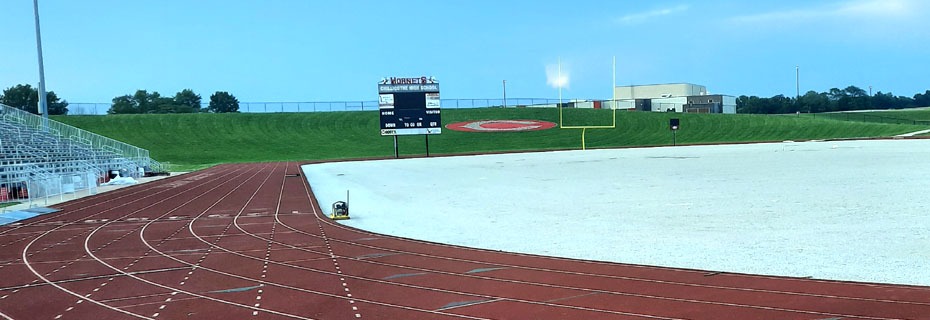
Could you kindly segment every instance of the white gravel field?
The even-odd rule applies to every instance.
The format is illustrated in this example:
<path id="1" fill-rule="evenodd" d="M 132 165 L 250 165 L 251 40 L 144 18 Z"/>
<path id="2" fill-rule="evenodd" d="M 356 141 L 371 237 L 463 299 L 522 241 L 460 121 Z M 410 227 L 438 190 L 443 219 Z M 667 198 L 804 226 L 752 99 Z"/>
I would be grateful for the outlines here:
<path id="1" fill-rule="evenodd" d="M 351 219 L 340 223 L 379 233 L 480 248 L 584 259 L 718 271 L 930 286 L 930 140 L 886 140 L 872 141 L 813 142 L 573 151 L 329 163 L 304 166 L 305 174 L 326 214 L 332 202 L 345 199 L 346 190 L 350 190 Z"/>

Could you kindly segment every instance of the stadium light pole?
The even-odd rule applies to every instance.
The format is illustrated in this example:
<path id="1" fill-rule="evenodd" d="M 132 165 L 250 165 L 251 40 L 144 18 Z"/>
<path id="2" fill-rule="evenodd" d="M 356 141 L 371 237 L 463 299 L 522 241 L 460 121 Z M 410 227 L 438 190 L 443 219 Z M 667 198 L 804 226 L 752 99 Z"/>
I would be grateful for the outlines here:
<path id="1" fill-rule="evenodd" d="M 42 46 L 40 29 L 40 25 L 38 4 L 38 0 L 34 0 L 34 11 L 36 35 L 37 49 L 39 72 L 38 99 L 38 110 L 43 118 L 43 130 L 48 130 L 48 115 L 45 82 L 44 68 Z"/>
<path id="2" fill-rule="evenodd" d="M 506 94 L 506 80 L 502 80 L 503 86 L 503 107 L 505 108 L 507 107 Z"/>
<path id="3" fill-rule="evenodd" d="M 800 107 L 799 94 L 799 65 L 796 65 L 796 105 L 797 103 Z M 811 110 L 809 105 L 808 112 L 809 113 L 811 113 Z"/>
<path id="4" fill-rule="evenodd" d="M 558 61 L 558 70 L 557 79 L 558 87 L 559 103 L 559 107 L 561 107 L 562 101 L 562 90 L 563 80 L 561 74 L 561 60 L 559 56 Z"/>

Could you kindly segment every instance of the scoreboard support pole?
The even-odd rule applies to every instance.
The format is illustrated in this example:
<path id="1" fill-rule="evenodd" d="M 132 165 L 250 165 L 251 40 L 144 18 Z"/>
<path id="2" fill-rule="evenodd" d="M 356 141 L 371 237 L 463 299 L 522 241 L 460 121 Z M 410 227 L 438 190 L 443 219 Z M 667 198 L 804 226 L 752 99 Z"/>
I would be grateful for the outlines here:
<path id="1" fill-rule="evenodd" d="M 430 156 L 429 149 L 429 138 L 428 140 L 429 135 L 427 134 L 423 136 L 425 137 L 425 143 L 426 157 L 428 157 Z"/>
<path id="2" fill-rule="evenodd" d="M 398 142 L 398 138 L 395 134 L 393 137 L 394 145 L 394 157 L 395 159 L 399 158 Z"/>

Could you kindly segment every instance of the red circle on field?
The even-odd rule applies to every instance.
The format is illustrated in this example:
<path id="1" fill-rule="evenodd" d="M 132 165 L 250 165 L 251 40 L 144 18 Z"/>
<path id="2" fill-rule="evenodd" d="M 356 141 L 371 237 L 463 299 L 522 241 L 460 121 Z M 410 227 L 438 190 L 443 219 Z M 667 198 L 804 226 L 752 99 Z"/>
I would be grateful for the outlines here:
<path id="1" fill-rule="evenodd" d="M 482 120 L 478 121 L 470 121 L 454 123 L 446 125 L 446 128 L 457 131 L 474 132 L 512 132 L 533 131 L 549 129 L 555 127 L 556 123 L 546 121 L 532 120 Z"/>

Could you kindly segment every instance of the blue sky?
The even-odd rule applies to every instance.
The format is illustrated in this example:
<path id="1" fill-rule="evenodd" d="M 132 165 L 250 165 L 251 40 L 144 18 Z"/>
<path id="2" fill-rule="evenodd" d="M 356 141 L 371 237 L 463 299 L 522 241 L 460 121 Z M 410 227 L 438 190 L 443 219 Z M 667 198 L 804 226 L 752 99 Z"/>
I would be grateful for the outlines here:
<path id="1" fill-rule="evenodd" d="M 611 57 L 617 59 L 616 78 L 619 85 L 686 82 L 706 85 L 711 93 L 769 96 L 778 94 L 795 95 L 795 65 L 800 66 L 800 91 L 821 91 L 851 85 L 909 96 L 930 88 L 930 0 L 744 1 L 614 1 L 592 0 L 559 1 L 427 0 L 390 1 L 186 0 L 133 1 L 105 0 L 39 0 L 47 86 L 69 102 L 108 102 L 114 97 L 143 89 L 171 95 L 187 87 L 206 97 L 218 90 L 231 92 L 243 102 L 376 100 L 378 79 L 388 76 L 435 76 L 442 84 L 442 98 L 500 98 L 502 80 L 507 80 L 507 97 L 555 98 L 559 94 L 547 77 L 561 57 L 563 72 L 569 78 L 562 94 L 567 98 L 611 98 Z M 32 0 L 3 0 L 0 5 L 0 87 L 38 82 Z"/>

